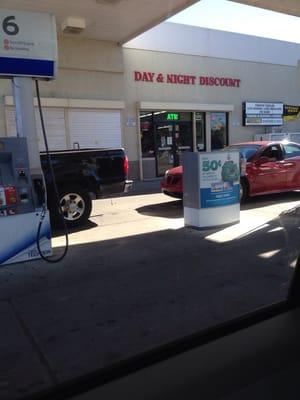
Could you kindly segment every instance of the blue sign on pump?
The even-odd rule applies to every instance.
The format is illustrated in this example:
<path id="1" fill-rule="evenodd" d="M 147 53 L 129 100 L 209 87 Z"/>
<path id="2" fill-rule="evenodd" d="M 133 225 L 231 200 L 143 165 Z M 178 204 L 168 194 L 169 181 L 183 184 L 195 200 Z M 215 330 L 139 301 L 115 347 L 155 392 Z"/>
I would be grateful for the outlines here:
<path id="1" fill-rule="evenodd" d="M 11 10 L 0 10 L 0 76 L 8 77 L 15 76 L 21 76 L 34 77 L 44 79 L 54 79 L 56 75 L 57 65 L 57 46 L 56 25 L 54 16 L 49 14 Z"/>

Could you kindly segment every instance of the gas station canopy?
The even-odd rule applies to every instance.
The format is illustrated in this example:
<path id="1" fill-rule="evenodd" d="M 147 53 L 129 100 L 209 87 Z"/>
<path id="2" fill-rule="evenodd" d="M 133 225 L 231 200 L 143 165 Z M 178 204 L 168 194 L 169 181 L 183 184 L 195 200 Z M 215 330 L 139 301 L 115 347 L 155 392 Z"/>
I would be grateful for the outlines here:
<path id="1" fill-rule="evenodd" d="M 197 2 L 197 0 L 169 0 L 165 1 L 157 0 L 147 0 L 145 1 L 137 0 L 45 0 L 1 0 L 1 9 L 14 9 L 18 10 L 51 13 L 55 15 L 57 23 L 57 30 L 58 34 L 64 33 L 70 34 L 74 37 L 76 34 L 80 37 L 116 42 L 121 44 L 136 36 L 181 11 L 187 7 Z"/>
<path id="2" fill-rule="evenodd" d="M 1 0 L 1 9 L 11 9 L 49 13 L 55 14 L 57 24 L 57 33 L 100 40 L 116 42 L 122 44 L 151 28 L 163 21 L 197 2 L 197 0 L 169 0 L 165 1 L 157 0 L 70 0 Z M 300 2 L 296 0 L 230 0 L 247 5 L 255 6 L 296 16 L 300 16 Z"/>
<path id="3" fill-rule="evenodd" d="M 300 17 L 300 4 L 299 0 L 245 0 L 229 0 L 232 1 L 237 2 L 243 4 L 251 6 L 254 6 L 274 11 Z"/>

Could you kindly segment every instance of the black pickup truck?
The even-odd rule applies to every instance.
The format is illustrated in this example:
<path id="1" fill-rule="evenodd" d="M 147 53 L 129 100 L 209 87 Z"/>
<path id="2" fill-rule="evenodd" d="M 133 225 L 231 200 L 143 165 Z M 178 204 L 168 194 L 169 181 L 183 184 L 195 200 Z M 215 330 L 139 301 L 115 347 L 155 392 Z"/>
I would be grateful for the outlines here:
<path id="1" fill-rule="evenodd" d="M 69 227 L 79 226 L 85 223 L 90 216 L 92 205 L 92 199 L 96 199 L 121 193 L 126 192 L 132 187 L 132 181 L 128 180 L 128 159 L 123 149 L 90 149 L 51 151 L 50 154 L 59 193 L 59 201 L 66 222 Z M 57 203 L 54 193 L 53 181 L 49 170 L 46 152 L 41 153 L 41 162 L 47 189 L 47 202 L 51 217 L 54 223 L 59 221 L 59 214 L 57 208 Z"/>

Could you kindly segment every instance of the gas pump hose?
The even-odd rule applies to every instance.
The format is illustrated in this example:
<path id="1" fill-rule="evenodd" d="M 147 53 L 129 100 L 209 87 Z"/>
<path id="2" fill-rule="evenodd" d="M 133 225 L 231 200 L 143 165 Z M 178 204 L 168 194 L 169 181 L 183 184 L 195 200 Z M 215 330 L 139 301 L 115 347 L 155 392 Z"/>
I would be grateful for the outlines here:
<path id="1" fill-rule="evenodd" d="M 44 255 L 41 249 L 40 244 L 40 238 L 41 230 L 44 219 L 46 215 L 47 208 L 46 201 L 46 196 L 44 196 L 44 201 L 43 208 L 41 212 L 40 219 L 38 227 L 36 241 L 38 252 L 42 259 L 50 263 L 56 263 L 61 261 L 66 255 L 68 251 L 69 245 L 68 231 L 65 219 L 62 210 L 60 206 L 58 190 L 53 167 L 50 153 L 48 143 L 45 126 L 40 96 L 39 87 L 39 83 L 36 78 L 35 82 L 39 113 L 40 117 L 41 124 L 43 137 L 46 151 L 47 158 L 47 162 L 50 173 L 52 180 L 54 190 L 56 206 L 57 206 L 61 220 L 62 220 L 66 242 L 63 253 L 56 258 L 48 257 Z"/>

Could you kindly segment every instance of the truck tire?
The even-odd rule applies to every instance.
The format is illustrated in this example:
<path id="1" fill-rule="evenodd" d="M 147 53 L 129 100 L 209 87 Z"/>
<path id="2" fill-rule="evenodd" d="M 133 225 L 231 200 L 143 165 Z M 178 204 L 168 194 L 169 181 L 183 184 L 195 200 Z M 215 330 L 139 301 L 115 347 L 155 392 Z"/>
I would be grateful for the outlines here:
<path id="1" fill-rule="evenodd" d="M 79 187 L 74 186 L 70 186 L 62 189 L 59 194 L 59 203 L 61 207 L 64 217 L 66 223 L 68 227 L 75 227 L 80 226 L 85 224 L 90 216 L 92 207 L 92 202 L 89 193 L 83 189 Z M 59 214 L 57 211 L 57 219 L 59 218 Z"/>

